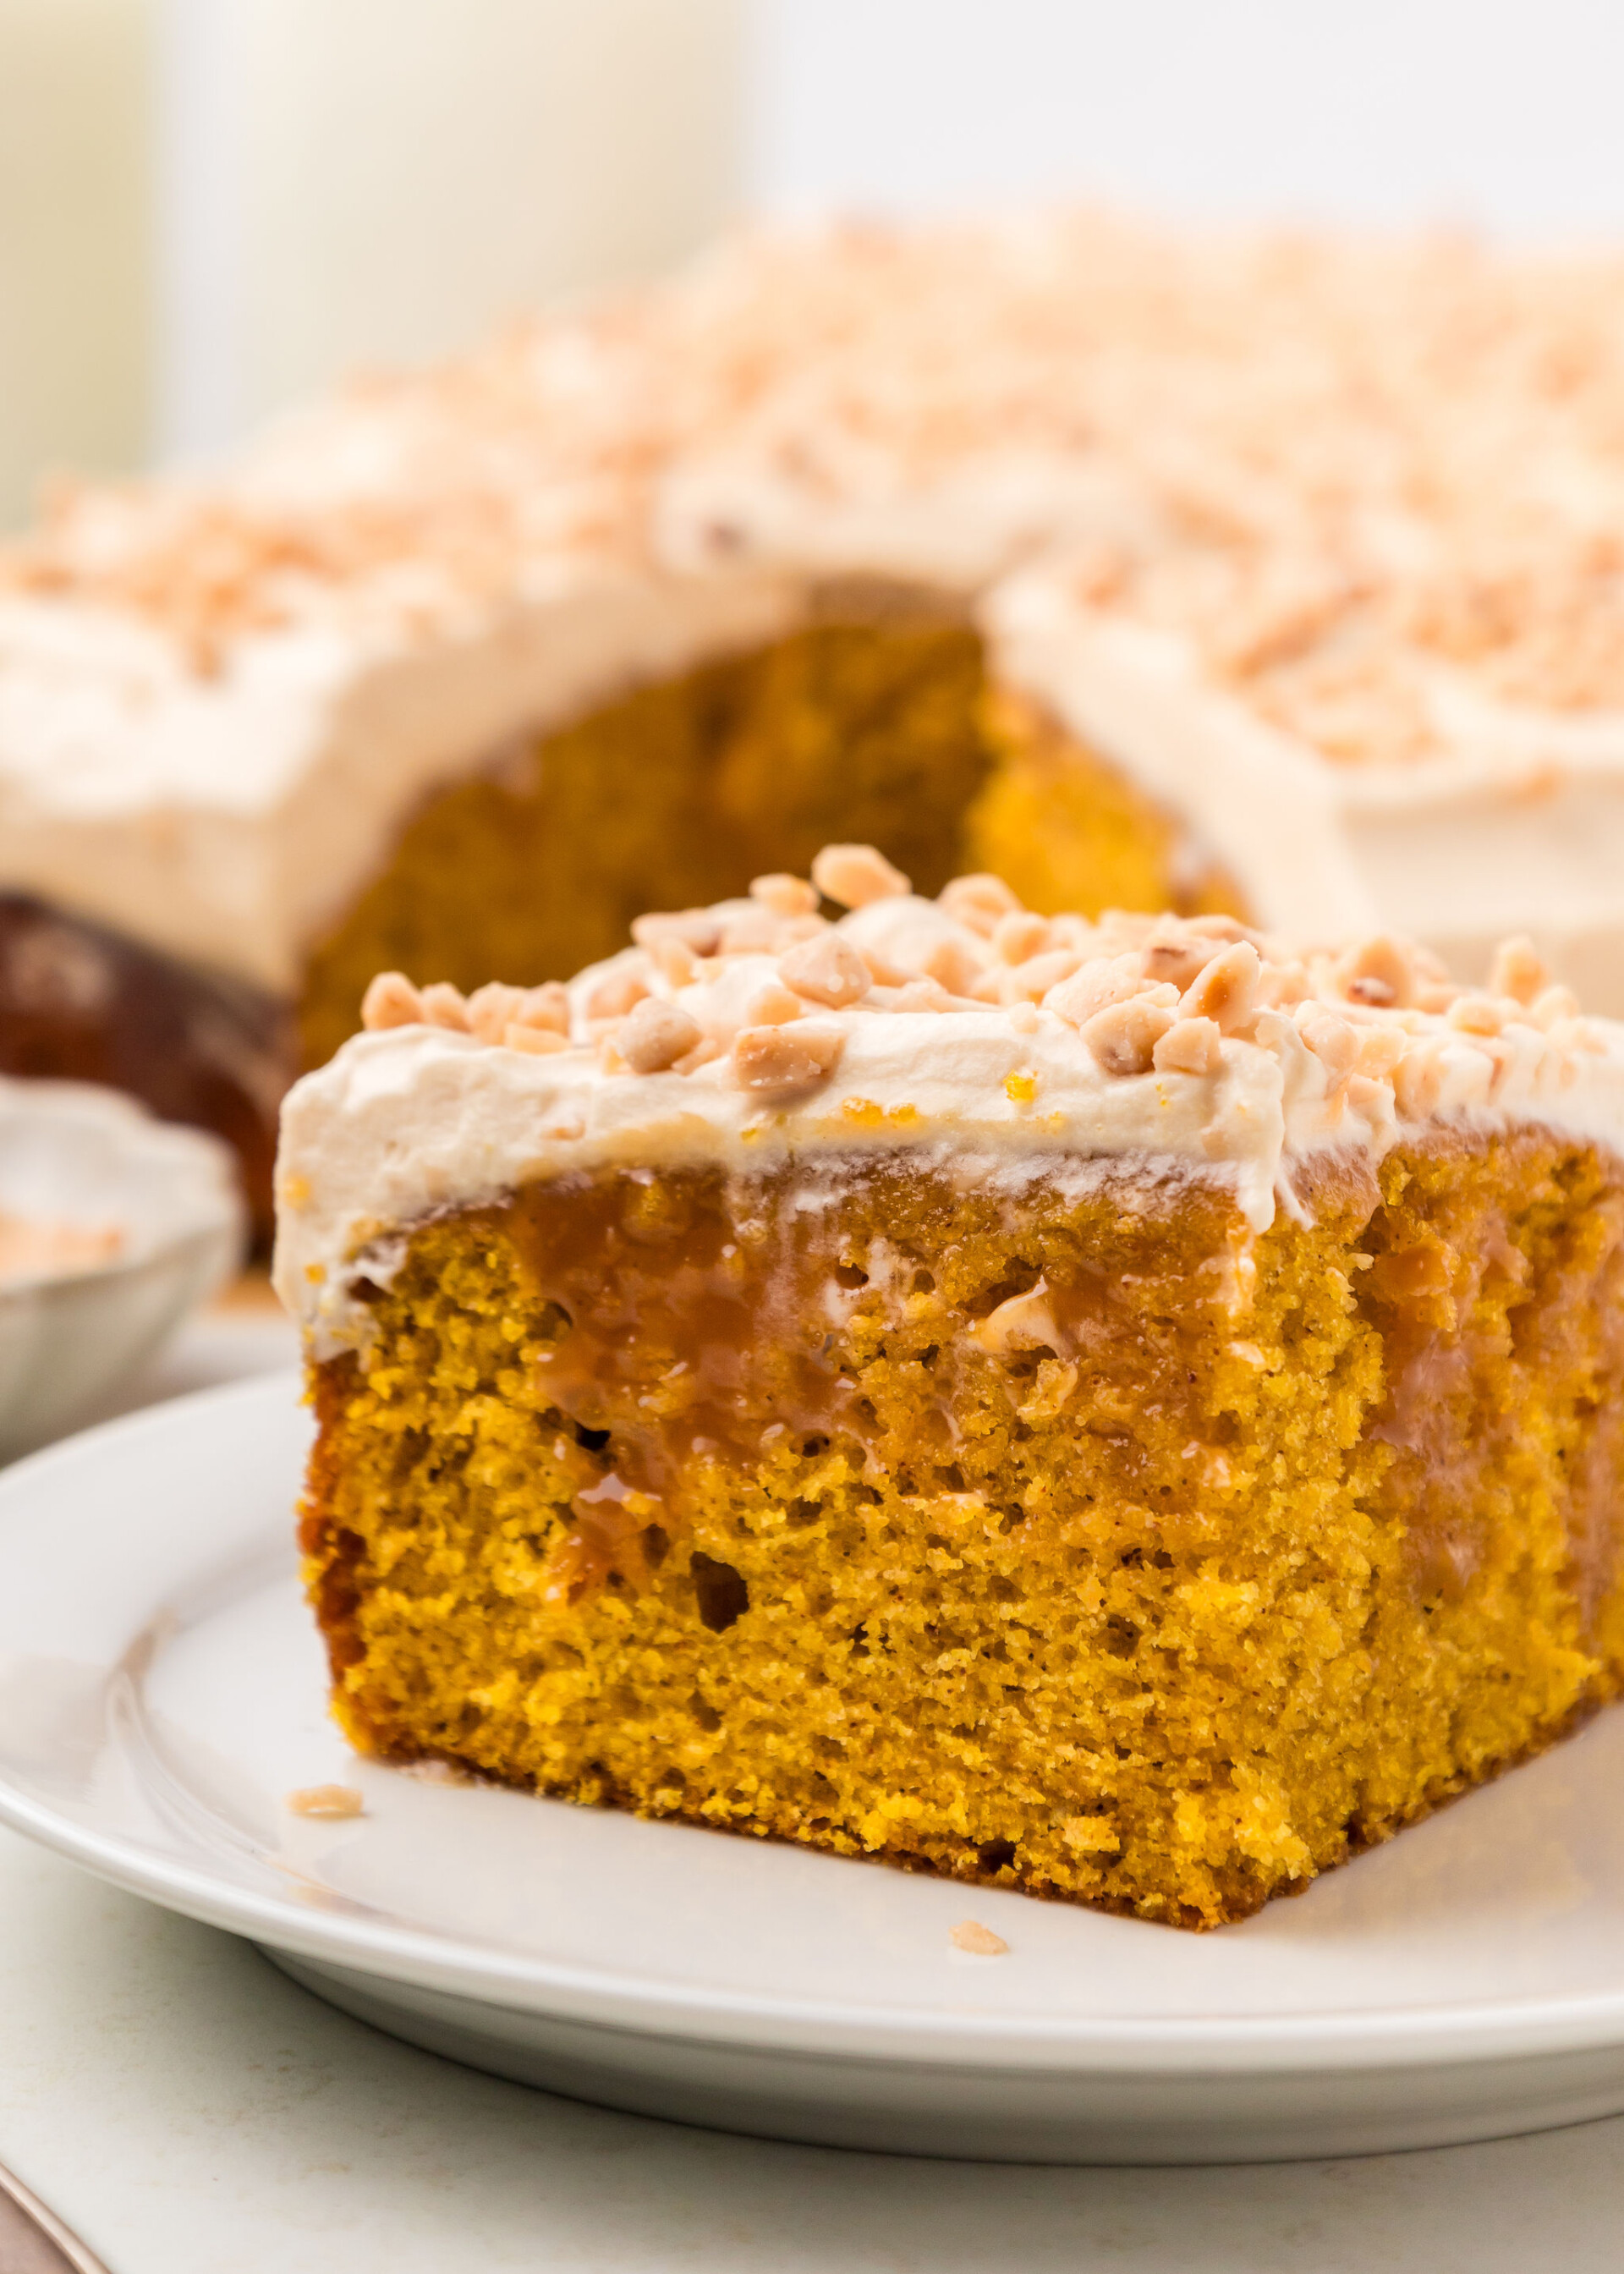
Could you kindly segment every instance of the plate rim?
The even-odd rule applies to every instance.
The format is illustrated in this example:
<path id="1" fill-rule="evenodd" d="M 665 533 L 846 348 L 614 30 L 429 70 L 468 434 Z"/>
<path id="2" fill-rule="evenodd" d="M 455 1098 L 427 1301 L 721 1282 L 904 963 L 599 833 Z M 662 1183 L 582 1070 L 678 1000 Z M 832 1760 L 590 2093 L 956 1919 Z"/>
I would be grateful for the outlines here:
<path id="1" fill-rule="evenodd" d="M 1325 2013 L 1216 2015 L 1004 2016 L 961 2009 L 936 2011 L 687 1986 L 669 1980 L 501 1952 L 447 1934 L 322 1911 L 236 1885 L 204 1865 L 163 1857 L 127 1837 L 80 1823 L 19 1787 L 0 1765 L 0 1823 L 112 1885 L 199 1921 L 305 1957 L 485 2006 L 634 2035 L 771 2049 L 783 2054 L 929 2063 L 929 2067 L 1108 2074 L 1309 2073 L 1538 2058 L 1624 2045 L 1624 1988 L 1579 1995 L 1412 2004 Z M 19 1460 L 0 1474 L 0 1532 L 41 1475 L 96 1464 L 130 1441 L 188 1434 L 199 1415 L 225 1406 L 296 1412 L 304 1394 L 300 1370 L 282 1368 L 180 1396 L 101 1424 Z"/>

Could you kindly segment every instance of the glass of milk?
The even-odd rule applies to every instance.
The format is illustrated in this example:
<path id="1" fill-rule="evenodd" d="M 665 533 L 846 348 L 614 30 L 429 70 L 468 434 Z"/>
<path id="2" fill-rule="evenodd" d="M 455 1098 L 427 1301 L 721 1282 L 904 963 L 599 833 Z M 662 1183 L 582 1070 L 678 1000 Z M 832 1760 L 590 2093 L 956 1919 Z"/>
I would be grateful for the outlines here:
<path id="1" fill-rule="evenodd" d="M 19 520 L 41 473 L 65 464 L 105 471 L 222 448 L 256 421 L 357 365 L 416 360 L 451 350 L 545 299 L 665 267 L 726 223 L 740 192 L 745 0 L 0 0 L 0 524 Z"/>

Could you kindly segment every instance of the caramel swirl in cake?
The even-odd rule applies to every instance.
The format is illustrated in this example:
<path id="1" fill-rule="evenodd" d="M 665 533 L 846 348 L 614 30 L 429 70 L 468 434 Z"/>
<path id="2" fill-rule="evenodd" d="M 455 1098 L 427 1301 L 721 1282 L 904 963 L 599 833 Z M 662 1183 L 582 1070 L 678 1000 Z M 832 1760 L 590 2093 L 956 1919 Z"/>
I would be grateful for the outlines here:
<path id="1" fill-rule="evenodd" d="M 1018 1196 L 966 1184 L 904 1146 L 742 1178 L 712 1168 L 618 1170 L 526 1184 L 505 1203 L 425 1219 L 374 1303 L 375 1340 L 316 1369 L 322 1429 L 304 1529 L 347 1731 L 365 1751 L 444 1760 L 516 1782 L 1203 1925 L 1240 1916 L 1553 1736 L 1619 1687 L 1624 1660 L 1616 1411 L 1624 1394 L 1618 1162 L 1529 1130 L 1485 1139 L 1435 1132 L 1368 1169 L 1319 1164 L 1309 1213 L 1251 1235 L 1222 1188 L 1105 1172 L 1031 1181 Z"/>
<path id="2" fill-rule="evenodd" d="M 1074 1411 L 1094 1433 L 1116 1436 L 1124 1474 L 1136 1465 L 1132 1430 L 1107 1421 L 1107 1410 L 1127 1415 L 1135 1392 L 1126 1382 L 1107 1401 L 1099 1389 L 1131 1320 L 1107 1276 L 1077 1256 L 1014 1267 L 1021 1289 L 996 1281 L 959 1306 L 945 1301 L 930 1271 L 878 1236 L 831 1254 L 817 1210 L 791 1207 L 783 1175 L 754 1184 L 700 1177 L 673 1180 L 632 1171 L 525 1190 L 506 1210 L 500 1230 L 522 1257 L 547 1328 L 536 1359 L 536 1394 L 568 1427 L 553 1455 L 583 1480 L 571 1503 L 576 1526 L 560 1544 L 558 1584 L 573 1591 L 611 1576 L 634 1585 L 691 1519 L 694 1470 L 716 1462 L 741 1478 L 780 1440 L 807 1453 L 838 1443 L 883 1472 L 894 1424 L 850 1362 L 851 1336 L 872 1339 L 908 1382 L 910 1440 L 929 1455 L 925 1476 L 951 1477 L 963 1443 L 958 1422 L 970 1374 L 1029 1384 L 1026 1401 L 1050 1420 Z M 1166 1322 L 1151 1340 L 1139 1321 L 1133 1376 L 1180 1330 Z M 866 1172 L 862 1161 L 837 1156 L 827 1164 L 830 1189 Z M 1180 1375 L 1171 1366 L 1156 1389 L 1165 1411 L 1178 1406 Z M 1216 1276 L 1207 1284 L 1208 1307 L 1226 1299 Z"/>

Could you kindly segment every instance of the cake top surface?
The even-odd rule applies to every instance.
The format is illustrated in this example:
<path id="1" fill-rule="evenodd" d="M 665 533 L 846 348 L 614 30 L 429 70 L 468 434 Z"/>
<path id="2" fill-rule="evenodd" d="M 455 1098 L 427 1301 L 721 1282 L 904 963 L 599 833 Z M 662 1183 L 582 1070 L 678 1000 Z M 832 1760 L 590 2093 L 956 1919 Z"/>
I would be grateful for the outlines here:
<path id="1" fill-rule="evenodd" d="M 748 234 L 669 282 L 542 317 L 437 370 L 368 379 L 290 418 L 211 473 L 61 490 L 33 536 L 0 552 L 0 880 L 197 963 L 285 995 L 424 800 L 532 735 L 714 656 L 761 644 L 804 621 L 823 585 L 902 581 L 974 604 L 996 679 L 1035 697 L 1189 825 L 1274 922 L 1403 922 L 1472 959 L 1501 930 L 1526 926 L 1590 974 L 1620 936 L 1619 791 L 1624 764 L 1624 260 L 1510 257 L 1461 241 L 1175 236 L 1088 213 L 1003 223 Z"/>
<path id="2" fill-rule="evenodd" d="M 1034 915 L 994 877 L 962 877 L 929 901 L 870 847 L 830 846 L 809 878 L 759 877 L 746 899 L 639 919 L 632 946 L 564 983 L 459 991 L 386 973 L 368 990 L 364 1030 L 286 1101 L 278 1178 L 277 1286 L 322 1348 L 365 1333 L 350 1277 L 379 1277 L 401 1229 L 440 1208 L 485 1203 L 533 1178 L 709 1161 L 742 1171 L 912 1146 L 971 1175 L 1021 1180 L 1107 1159 L 1228 1184 L 1254 1231 L 1299 1205 L 1294 1171 L 1318 1155 L 1380 1159 L 1406 1126 L 1546 1124 L 1624 1151 L 1624 1027 L 1583 1016 L 1525 941 L 1503 945 L 1486 990 L 1459 988 L 1429 952 L 1384 934 L 1336 947 L 1296 949 L 1225 917 Z"/>
<path id="3" fill-rule="evenodd" d="M 42 617 L 151 636 L 200 681 L 229 674 L 240 650 L 314 629 L 362 649 L 378 638 L 429 642 L 590 563 L 893 568 L 965 586 L 1057 534 L 1078 541 L 1073 578 L 1090 601 L 1177 634 L 1225 681 L 1339 762 L 1424 757 L 1440 742 L 1433 682 L 1453 673 L 1500 699 L 1562 713 L 1624 705 L 1624 262 L 1494 256 L 1467 241 L 1176 237 L 1075 213 L 1014 223 L 748 235 L 675 281 L 521 326 L 475 355 L 427 373 L 371 379 L 277 429 L 213 478 L 61 490 L 34 536 L 0 556 L 0 613 L 11 649 L 60 639 Z"/>

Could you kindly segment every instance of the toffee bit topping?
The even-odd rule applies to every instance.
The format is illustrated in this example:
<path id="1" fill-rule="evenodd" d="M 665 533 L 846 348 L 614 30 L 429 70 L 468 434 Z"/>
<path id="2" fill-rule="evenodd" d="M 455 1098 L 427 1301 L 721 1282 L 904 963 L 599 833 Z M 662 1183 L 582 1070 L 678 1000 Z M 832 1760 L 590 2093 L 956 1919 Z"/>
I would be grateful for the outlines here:
<path id="1" fill-rule="evenodd" d="M 782 922 L 761 903 L 746 903 L 741 904 L 738 913 L 728 915 L 722 927 L 717 952 L 724 955 L 740 955 L 771 952 L 783 936 Z"/>
<path id="2" fill-rule="evenodd" d="M 1552 986 L 1542 990 L 1530 1007 L 1531 1018 L 1536 1025 L 1547 1031 L 1565 1021 L 1576 1018 L 1579 1013 L 1578 1000 L 1572 990 L 1565 986 Z"/>
<path id="3" fill-rule="evenodd" d="M 364 1796 L 357 1788 L 338 1784 L 327 1784 L 292 1790 L 286 1796 L 284 1804 L 289 1812 L 310 1818 L 339 1820 L 357 1818 L 364 1813 Z"/>
<path id="4" fill-rule="evenodd" d="M 799 995 L 831 1008 L 844 1009 L 868 994 L 873 983 L 868 968 L 857 953 L 833 930 L 793 946 L 778 961 L 778 973 L 783 981 Z"/>
<path id="5" fill-rule="evenodd" d="M 470 996 L 465 1015 L 470 1035 L 477 1035 L 481 1042 L 500 1042 L 512 1026 L 527 1026 L 552 1035 L 568 1035 L 568 990 L 552 979 L 543 987 L 504 987 L 500 979 L 492 982 Z"/>
<path id="6" fill-rule="evenodd" d="M 696 957 L 710 957 L 717 952 L 723 934 L 719 914 L 706 908 L 641 915 L 630 927 L 634 942 L 645 946 L 655 946 L 666 942 L 677 942 Z"/>
<path id="7" fill-rule="evenodd" d="M 1225 949 L 1205 964 L 1184 992 L 1180 1007 L 1186 1017 L 1209 1019 L 1226 1035 L 1241 1033 L 1252 1016 L 1259 996 L 1263 968 L 1256 947 L 1243 940 Z"/>
<path id="8" fill-rule="evenodd" d="M 587 987 L 583 1006 L 587 1020 L 612 1020 L 622 1017 L 649 994 L 648 974 L 626 961 L 616 960 L 602 975 Z"/>
<path id="9" fill-rule="evenodd" d="M 525 990 L 499 983 L 489 983 L 468 998 L 466 1008 L 467 1028 L 484 1043 L 500 1043 L 509 1025 L 521 1023 L 521 1013 L 525 1001 Z"/>
<path id="10" fill-rule="evenodd" d="M 909 880 L 870 845 L 834 845 L 824 847 L 812 862 L 812 882 L 824 897 L 849 909 L 858 909 L 881 900 L 906 895 L 910 892 Z"/>
<path id="11" fill-rule="evenodd" d="M 749 1025 L 784 1025 L 801 1017 L 805 1006 L 800 996 L 775 975 L 760 985 L 750 997 L 745 1007 L 745 1020 Z"/>
<path id="12" fill-rule="evenodd" d="M 1339 1077 L 1350 1073 L 1360 1057 L 1360 1037 L 1356 1029 L 1322 1004 L 1312 1001 L 1300 1008 L 1296 1021 L 1307 1046 L 1334 1076 Z"/>
<path id="13" fill-rule="evenodd" d="M 784 872 L 776 872 L 754 878 L 748 888 L 751 898 L 761 902 L 778 915 L 790 917 L 816 914 L 820 892 L 813 884 Z"/>
<path id="14" fill-rule="evenodd" d="M 425 1016 L 421 997 L 413 983 L 398 970 L 378 974 L 366 989 L 361 1008 L 362 1024 L 368 1032 L 423 1023 Z"/>
<path id="15" fill-rule="evenodd" d="M 1088 964 L 1050 988 L 1042 998 L 1044 1007 L 1056 1013 L 1069 1024 L 1081 1028 L 1100 1012 L 1139 994 L 1147 984 L 1141 960 L 1130 953 Z"/>
<path id="16" fill-rule="evenodd" d="M 1005 916 L 1014 916 L 1028 926 L 1036 924 L 1047 930 L 1045 920 L 1023 911 L 1017 897 L 1001 878 L 988 873 L 974 873 L 951 881 L 941 892 L 939 904 L 947 915 L 982 937 L 993 936 Z"/>
<path id="17" fill-rule="evenodd" d="M 1168 1032 L 1173 1020 L 1170 1010 L 1140 997 L 1110 1005 L 1085 1022 L 1079 1033 L 1097 1062 L 1107 1073 L 1121 1075 L 1141 1074 L 1152 1066 L 1154 1048 Z"/>
<path id="18" fill-rule="evenodd" d="M 691 983 L 700 975 L 701 960 L 690 948 L 676 938 L 667 937 L 655 939 L 649 945 L 649 952 L 654 969 L 667 986 L 674 990 Z"/>
<path id="19" fill-rule="evenodd" d="M 1222 1068 L 1222 1031 L 1214 1020 L 1204 1016 L 1179 1018 L 1156 1038 L 1152 1049 L 1152 1062 L 1157 1073 L 1178 1073 L 1203 1076 L 1217 1073 Z"/>
<path id="20" fill-rule="evenodd" d="M 1502 942 L 1492 960 L 1488 990 L 1496 997 L 1508 997 L 1521 1005 L 1530 1005 L 1550 983 L 1549 969 L 1530 939 L 1522 934 Z"/>
<path id="21" fill-rule="evenodd" d="M 695 1019 L 678 1005 L 650 997 L 636 1005 L 621 1024 L 614 1039 L 622 1059 L 635 1073 L 646 1073 L 665 1071 L 698 1045 L 703 1033 Z"/>
<path id="22" fill-rule="evenodd" d="M 1569 1079 L 1574 1054 L 1608 1047 L 1524 938 L 1498 951 L 1486 988 L 1461 988 L 1427 949 L 1383 932 L 1337 947 L 1295 949 L 1225 916 L 1033 915 L 989 876 L 958 878 L 933 902 L 916 896 L 875 847 L 837 845 L 818 855 L 810 881 L 777 874 L 756 879 L 748 898 L 639 918 L 632 945 L 570 983 L 523 989 L 492 981 L 468 998 L 443 981 L 420 988 L 398 971 L 379 975 L 366 991 L 362 1021 L 372 1031 L 425 1026 L 472 1044 L 544 1058 L 575 1052 L 569 1079 L 620 1082 L 673 1073 L 705 1088 L 793 1099 L 828 1081 L 853 1035 L 879 1040 L 891 1019 L 942 1022 L 940 1043 L 914 1035 L 902 1043 L 907 1113 L 923 1120 L 915 1080 L 954 1084 L 957 1064 L 1003 1108 L 1041 1101 L 1050 1118 L 1066 1113 L 1065 1075 L 1110 1084 L 1154 1078 L 1163 1108 L 1202 1085 L 1199 1122 L 1187 1141 L 1222 1161 L 1246 1144 L 1251 1106 L 1226 1118 L 1225 1096 L 1274 1062 L 1275 1091 L 1319 1113 L 1322 1141 L 1358 1141 L 1350 1116 L 1380 1133 L 1395 1122 L 1498 1100 L 1515 1068 L 1545 1096 Z M 818 897 L 844 898 L 851 912 L 831 924 L 815 911 Z M 960 1035 L 991 1055 L 957 1060 Z M 882 1124 L 898 1108 L 876 1106 Z"/>
<path id="23" fill-rule="evenodd" d="M 548 982 L 525 990 L 523 1005 L 516 1016 L 516 1023 L 527 1027 L 551 1029 L 566 1035 L 570 1030 L 570 1001 L 568 989 L 560 982 Z"/>
<path id="24" fill-rule="evenodd" d="M 428 1023 L 457 1031 L 470 1031 L 467 1005 L 460 990 L 449 983 L 433 983 L 421 990 L 422 1015 Z"/>
<path id="25" fill-rule="evenodd" d="M 1389 1080 L 1395 1068 L 1406 1054 L 1408 1038 L 1404 1030 L 1395 1027 L 1366 1028 L 1360 1035 L 1357 1065 L 1360 1074 L 1380 1081 Z"/>
<path id="26" fill-rule="evenodd" d="M 1396 1060 L 1391 1071 L 1395 1099 L 1399 1113 L 1408 1119 L 1422 1119 L 1435 1111 L 1441 1096 L 1446 1071 L 1435 1043 L 1429 1042 Z"/>
<path id="27" fill-rule="evenodd" d="M 1024 910 L 1011 910 L 999 916 L 989 933 L 996 959 L 1005 965 L 1019 967 L 1043 954 L 1049 947 L 1051 930 L 1048 919 Z M 947 895 L 953 889 L 951 885 L 942 897 L 942 906 L 949 906 Z M 980 884 L 980 879 L 968 880 Z"/>
<path id="28" fill-rule="evenodd" d="M 552 1055 L 568 1050 L 570 1046 L 568 1037 L 552 1028 L 514 1023 L 505 1028 L 500 1040 L 507 1048 L 534 1056 Z"/>
<path id="29" fill-rule="evenodd" d="M 1481 1035 L 1497 1035 L 1505 1023 L 1505 1009 L 1500 1002 L 1486 995 L 1461 995 L 1448 1006 L 1445 1014 L 1450 1026 L 1462 1032 Z"/>
<path id="30" fill-rule="evenodd" d="M 1077 971 L 1082 957 L 1076 949 L 1060 948 L 1033 955 L 1008 968 L 982 975 L 971 987 L 974 996 L 1007 1005 L 1018 1001 L 1039 1003 Z"/>
<path id="31" fill-rule="evenodd" d="M 1219 953 L 1219 942 L 1203 934 L 1193 938 L 1160 938 L 1149 942 L 1143 952 L 1147 975 L 1154 980 L 1169 983 L 1182 991 L 1188 988 L 1208 962 Z"/>
<path id="32" fill-rule="evenodd" d="M 739 1085 L 747 1090 L 774 1091 L 808 1088 L 829 1078 L 841 1054 L 845 1037 L 837 1030 L 799 1024 L 792 1028 L 774 1025 L 745 1028 L 736 1036 L 732 1055 Z"/>
<path id="33" fill-rule="evenodd" d="M 1407 945 L 1383 934 L 1350 947 L 1339 962 L 1338 975 L 1348 1000 L 1382 1007 L 1407 1007 L 1414 999 L 1417 978 L 1413 953 Z"/>

